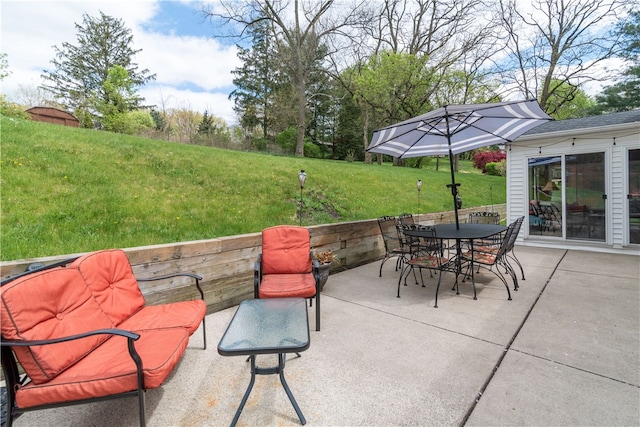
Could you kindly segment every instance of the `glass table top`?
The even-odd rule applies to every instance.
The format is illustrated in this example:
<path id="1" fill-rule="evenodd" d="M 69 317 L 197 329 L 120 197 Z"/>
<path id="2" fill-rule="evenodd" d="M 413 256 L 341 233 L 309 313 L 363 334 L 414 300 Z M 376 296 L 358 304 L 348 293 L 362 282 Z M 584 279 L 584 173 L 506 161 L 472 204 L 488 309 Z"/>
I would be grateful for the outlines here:
<path id="1" fill-rule="evenodd" d="M 218 345 L 218 352 L 225 356 L 300 352 L 306 350 L 310 346 L 309 327 L 306 303 L 305 298 L 275 298 L 271 299 L 256 299 L 242 301 Z"/>

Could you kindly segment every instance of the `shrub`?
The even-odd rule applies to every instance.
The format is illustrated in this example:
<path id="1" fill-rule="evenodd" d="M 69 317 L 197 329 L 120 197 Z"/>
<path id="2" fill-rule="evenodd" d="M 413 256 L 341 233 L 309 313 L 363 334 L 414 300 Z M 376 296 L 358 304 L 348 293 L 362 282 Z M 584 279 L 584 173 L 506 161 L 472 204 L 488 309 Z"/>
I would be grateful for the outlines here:
<path id="1" fill-rule="evenodd" d="M 319 146 L 311 142 L 308 142 L 305 137 L 304 152 L 304 156 L 308 158 L 322 158 L 322 155 L 321 150 Z"/>
<path id="2" fill-rule="evenodd" d="M 506 160 L 504 159 L 498 162 L 490 162 L 485 165 L 487 175 L 498 176 L 506 176 Z"/>
<path id="3" fill-rule="evenodd" d="M 128 126 L 127 133 L 134 134 L 143 134 L 148 131 L 155 128 L 155 123 L 152 117 L 149 112 L 142 110 L 135 110 L 127 113 L 127 118 Z"/>
<path id="4" fill-rule="evenodd" d="M 276 143 L 287 152 L 293 154 L 295 151 L 296 144 L 297 130 L 295 126 L 291 126 L 275 136 Z"/>
<path id="5" fill-rule="evenodd" d="M 0 95 L 0 113 L 7 117 L 19 118 L 28 120 L 31 119 L 30 114 L 25 111 L 24 107 L 18 104 L 11 102 L 6 101 L 5 95 Z"/>
<path id="6" fill-rule="evenodd" d="M 489 150 L 477 152 L 474 156 L 473 162 L 473 166 L 478 169 L 481 169 L 483 173 L 487 173 L 486 164 L 494 162 L 499 162 L 506 159 L 506 153 L 499 150 L 495 151 Z"/>

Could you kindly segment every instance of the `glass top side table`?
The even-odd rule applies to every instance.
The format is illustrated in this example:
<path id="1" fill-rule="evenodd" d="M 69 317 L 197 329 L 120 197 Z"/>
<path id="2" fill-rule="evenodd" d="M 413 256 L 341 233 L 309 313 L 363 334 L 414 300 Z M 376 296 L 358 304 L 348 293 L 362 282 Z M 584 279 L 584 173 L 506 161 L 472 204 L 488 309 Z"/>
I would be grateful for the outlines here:
<path id="1" fill-rule="evenodd" d="M 279 374 L 280 380 L 303 426 L 306 421 L 284 378 L 285 353 L 299 353 L 309 348 L 310 344 L 309 327 L 305 298 L 275 298 L 273 299 L 256 299 L 242 301 L 227 328 L 218 345 L 219 354 L 226 356 L 248 355 L 251 363 L 251 380 L 233 419 L 231 426 L 235 426 L 253 387 L 256 375 Z M 256 366 L 255 357 L 259 354 L 278 354 L 278 366 L 265 368 Z"/>

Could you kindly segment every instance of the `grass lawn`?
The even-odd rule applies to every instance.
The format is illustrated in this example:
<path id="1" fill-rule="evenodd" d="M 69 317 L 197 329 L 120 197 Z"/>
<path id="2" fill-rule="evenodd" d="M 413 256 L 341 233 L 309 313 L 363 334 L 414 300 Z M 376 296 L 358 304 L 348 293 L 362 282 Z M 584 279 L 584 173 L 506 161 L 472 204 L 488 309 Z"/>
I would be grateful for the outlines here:
<path id="1" fill-rule="evenodd" d="M 2 261 L 75 253 L 114 247 L 121 248 L 204 239 L 255 232 L 272 225 L 299 223 L 298 210 L 300 194 L 297 174 L 302 168 L 308 173 L 303 195 L 303 225 L 309 225 L 368 219 L 418 210 L 416 180 L 423 180 L 420 202 L 420 212 L 438 212 L 452 209 L 451 193 L 446 186 L 451 180 L 448 159 L 441 159 L 439 172 L 435 170 L 435 158 L 421 169 L 394 167 L 389 164 L 382 165 L 267 155 L 176 143 L 93 130 L 81 129 L 1 117 L 1 215 L 0 244 Z M 504 177 L 483 176 L 467 162 L 462 162 L 461 170 L 456 176 L 465 207 L 504 203 L 506 199 L 506 181 Z"/>

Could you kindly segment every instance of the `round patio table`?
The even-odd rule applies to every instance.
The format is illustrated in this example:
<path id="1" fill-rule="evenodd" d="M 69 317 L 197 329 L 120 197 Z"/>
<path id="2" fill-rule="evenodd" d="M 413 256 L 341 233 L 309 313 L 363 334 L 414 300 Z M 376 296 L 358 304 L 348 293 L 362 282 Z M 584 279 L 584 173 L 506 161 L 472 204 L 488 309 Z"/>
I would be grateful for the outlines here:
<path id="1" fill-rule="evenodd" d="M 456 223 L 448 223 L 444 224 L 437 224 L 430 227 L 435 228 L 437 238 L 441 240 L 456 240 L 455 248 L 456 250 L 455 269 L 456 277 L 454 286 L 458 295 L 458 277 L 462 269 L 462 251 L 460 241 L 465 240 L 470 242 L 471 251 L 473 251 L 473 240 L 487 238 L 503 232 L 507 230 L 506 226 L 495 224 L 473 223 L 460 223 L 457 228 Z M 431 233 L 426 233 L 418 228 L 414 229 L 403 230 L 405 235 L 413 237 L 431 237 Z M 473 265 L 471 265 L 472 273 L 472 282 L 474 294 L 474 300 L 477 299 L 475 284 L 475 280 L 473 276 Z"/>

